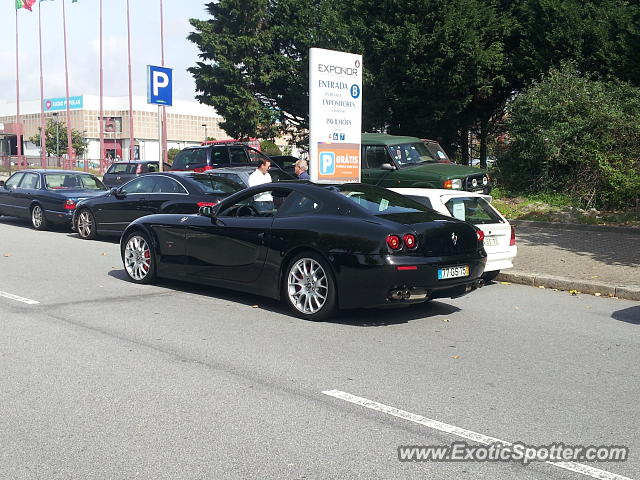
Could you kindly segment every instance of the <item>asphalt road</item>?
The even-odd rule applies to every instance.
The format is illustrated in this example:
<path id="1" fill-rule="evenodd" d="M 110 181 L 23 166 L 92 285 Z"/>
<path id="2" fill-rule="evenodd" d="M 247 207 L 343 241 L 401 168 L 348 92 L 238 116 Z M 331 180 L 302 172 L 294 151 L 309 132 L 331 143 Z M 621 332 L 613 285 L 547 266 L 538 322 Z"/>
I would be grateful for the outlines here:
<path id="1" fill-rule="evenodd" d="M 83 241 L 67 231 L 35 232 L 26 223 L 0 218 L 0 291 L 40 302 L 34 305 L 0 295 L 0 479 L 111 479 L 314 478 L 545 479 L 640 478 L 640 407 L 640 303 L 512 285 L 492 284 L 466 297 L 402 309 L 345 311 L 330 322 L 312 323 L 290 316 L 284 306 L 264 298 L 174 282 L 142 287 L 125 281 L 116 241 Z M 398 445 L 445 445 L 461 440 L 458 436 L 366 406 L 357 405 L 322 392 L 336 390 L 505 441 L 542 444 L 627 445 L 631 459 L 623 463 L 582 463 L 610 474 L 581 474 L 542 463 L 398 462 Z"/>

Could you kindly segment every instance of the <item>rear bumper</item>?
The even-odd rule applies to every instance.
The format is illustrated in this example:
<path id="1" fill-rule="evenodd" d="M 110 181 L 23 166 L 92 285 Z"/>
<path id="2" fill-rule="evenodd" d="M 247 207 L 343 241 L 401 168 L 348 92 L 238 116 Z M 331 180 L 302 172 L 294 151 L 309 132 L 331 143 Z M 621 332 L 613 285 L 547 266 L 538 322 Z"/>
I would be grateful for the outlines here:
<path id="1" fill-rule="evenodd" d="M 73 217 L 73 211 L 69 210 L 70 211 L 65 211 L 45 210 L 44 212 L 46 220 L 51 223 L 55 224 L 64 225 L 71 225 Z"/>
<path id="2" fill-rule="evenodd" d="M 338 283 L 338 299 L 340 308 L 355 308 L 378 307 L 399 304 L 421 303 L 431 298 L 453 298 L 466 294 L 482 285 L 477 282 L 484 271 L 486 260 L 486 253 L 482 250 L 474 253 L 447 257 L 398 257 L 374 255 L 333 255 L 331 260 L 335 270 Z M 469 276 L 443 280 L 438 280 L 438 269 L 443 267 L 469 265 Z M 402 295 L 398 298 L 397 291 L 401 291 Z M 402 267 L 411 267 L 411 269 L 402 269 Z"/>
<path id="3" fill-rule="evenodd" d="M 515 258 L 517 254 L 517 246 L 511 246 L 507 251 L 495 253 L 488 253 L 487 260 L 485 268 L 485 272 L 507 269 L 513 267 L 513 258 Z"/>

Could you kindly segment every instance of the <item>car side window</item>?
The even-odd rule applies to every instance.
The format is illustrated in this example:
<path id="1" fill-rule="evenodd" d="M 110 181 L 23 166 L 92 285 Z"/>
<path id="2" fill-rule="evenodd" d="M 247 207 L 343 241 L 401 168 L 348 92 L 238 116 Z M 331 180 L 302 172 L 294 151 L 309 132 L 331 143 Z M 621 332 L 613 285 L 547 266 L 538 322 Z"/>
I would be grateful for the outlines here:
<path id="1" fill-rule="evenodd" d="M 218 212 L 216 216 L 221 217 L 274 217 L 284 205 L 287 198 L 291 193 L 291 190 L 279 189 L 277 190 L 267 190 L 245 196 L 238 200 L 232 205 L 224 208 Z"/>
<path id="2" fill-rule="evenodd" d="M 229 150 L 231 162 L 231 165 L 246 164 L 250 161 L 245 151 L 245 147 L 235 147 L 230 147 Z"/>
<path id="3" fill-rule="evenodd" d="M 227 148 L 228 147 L 221 146 L 217 147 L 213 147 L 211 150 L 211 164 L 220 164 L 225 165 L 229 164 L 229 154 Z M 206 163 L 206 159 L 202 159 L 202 163 Z"/>
<path id="4" fill-rule="evenodd" d="M 145 176 L 131 181 L 126 184 L 121 189 L 128 194 L 137 194 L 152 193 L 156 185 L 156 178 L 149 176 Z"/>
<path id="5" fill-rule="evenodd" d="M 264 158 L 269 159 L 265 155 L 254 149 L 248 146 L 246 150 L 252 163 L 257 163 L 262 159 Z"/>
<path id="6" fill-rule="evenodd" d="M 410 198 L 415 201 L 422 204 L 431 209 L 433 209 L 430 199 L 426 197 L 420 196 L 407 195 L 409 199 Z"/>
<path id="7" fill-rule="evenodd" d="M 320 211 L 321 205 L 318 201 L 310 197 L 304 195 L 298 192 L 294 192 L 290 196 L 288 200 L 278 212 L 278 216 L 299 216 L 312 214 Z"/>
<path id="8" fill-rule="evenodd" d="M 39 188 L 39 175 L 35 173 L 25 173 L 25 174 L 19 186 L 20 188 L 29 189 L 34 189 Z"/>
<path id="9" fill-rule="evenodd" d="M 385 146 L 365 146 L 364 159 L 364 168 L 379 169 L 385 163 L 389 163 L 389 160 L 387 156 L 387 152 Z"/>
<path id="10" fill-rule="evenodd" d="M 178 182 L 171 178 L 163 176 L 159 176 L 159 177 L 155 179 L 155 185 L 153 189 L 153 193 L 169 193 L 188 194 L 185 190 Z"/>
<path id="11" fill-rule="evenodd" d="M 147 168 L 148 172 L 156 172 L 158 171 L 158 167 L 156 164 L 150 163 L 151 164 L 147 164 Z"/>
<path id="12" fill-rule="evenodd" d="M 246 185 L 246 184 L 239 175 L 231 173 L 225 173 L 216 173 L 216 175 L 226 178 L 241 185 Z"/>
<path id="13" fill-rule="evenodd" d="M 25 174 L 24 172 L 20 172 L 15 174 L 8 179 L 5 184 L 7 188 L 16 188 L 22 179 Z"/>
<path id="14" fill-rule="evenodd" d="M 112 164 L 107 173 L 110 174 L 133 173 L 135 170 L 135 166 L 131 164 L 125 163 L 115 163 L 117 164 Z M 133 171 L 131 171 L 131 167 L 133 167 Z"/>

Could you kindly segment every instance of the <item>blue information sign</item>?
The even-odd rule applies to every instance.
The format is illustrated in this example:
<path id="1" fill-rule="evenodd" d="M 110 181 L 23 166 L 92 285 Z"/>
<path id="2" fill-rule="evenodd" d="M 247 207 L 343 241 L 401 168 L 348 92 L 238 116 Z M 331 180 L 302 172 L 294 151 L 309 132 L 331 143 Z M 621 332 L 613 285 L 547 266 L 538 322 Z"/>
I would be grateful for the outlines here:
<path id="1" fill-rule="evenodd" d="M 172 70 L 171 68 L 149 65 L 147 67 L 147 100 L 149 104 L 165 105 L 172 106 Z"/>

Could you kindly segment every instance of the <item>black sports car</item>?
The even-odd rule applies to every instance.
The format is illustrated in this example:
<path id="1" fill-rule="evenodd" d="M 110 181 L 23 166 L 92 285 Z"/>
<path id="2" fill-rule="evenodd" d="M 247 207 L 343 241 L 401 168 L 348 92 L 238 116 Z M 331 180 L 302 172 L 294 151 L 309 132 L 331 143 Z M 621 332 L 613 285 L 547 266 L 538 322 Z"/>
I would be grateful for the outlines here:
<path id="1" fill-rule="evenodd" d="M 482 232 L 470 224 L 440 214 L 406 197 L 376 186 L 357 184 L 337 186 L 318 185 L 305 182 L 279 182 L 248 188 L 227 198 L 214 207 L 201 207 L 199 215 L 154 215 L 141 218 L 128 225 L 121 239 L 121 253 L 126 272 L 131 280 L 138 283 L 150 283 L 156 276 L 200 282 L 285 300 L 294 312 L 304 318 L 316 320 L 326 318 L 337 308 L 371 307 L 422 302 L 431 298 L 460 296 L 478 287 L 486 260 Z"/>
<path id="2" fill-rule="evenodd" d="M 27 218 L 31 219 L 32 226 L 37 230 L 47 229 L 51 224 L 70 225 L 75 208 L 81 200 L 98 195 L 102 195 L 108 190 L 97 177 L 87 173 L 63 170 L 32 169 L 18 171 L 4 182 L 0 182 L 0 215 L 4 215 Z"/>
<path id="3" fill-rule="evenodd" d="M 152 173 L 139 176 L 120 187 L 112 188 L 107 194 L 78 203 L 73 218 L 74 228 L 82 239 L 92 239 L 99 235 L 120 235 L 129 223 L 142 216 L 160 213 L 193 214 L 202 206 L 213 206 L 226 197 L 243 189 L 244 186 L 227 179 L 213 175 L 188 172 L 168 172 L 166 173 Z"/>

